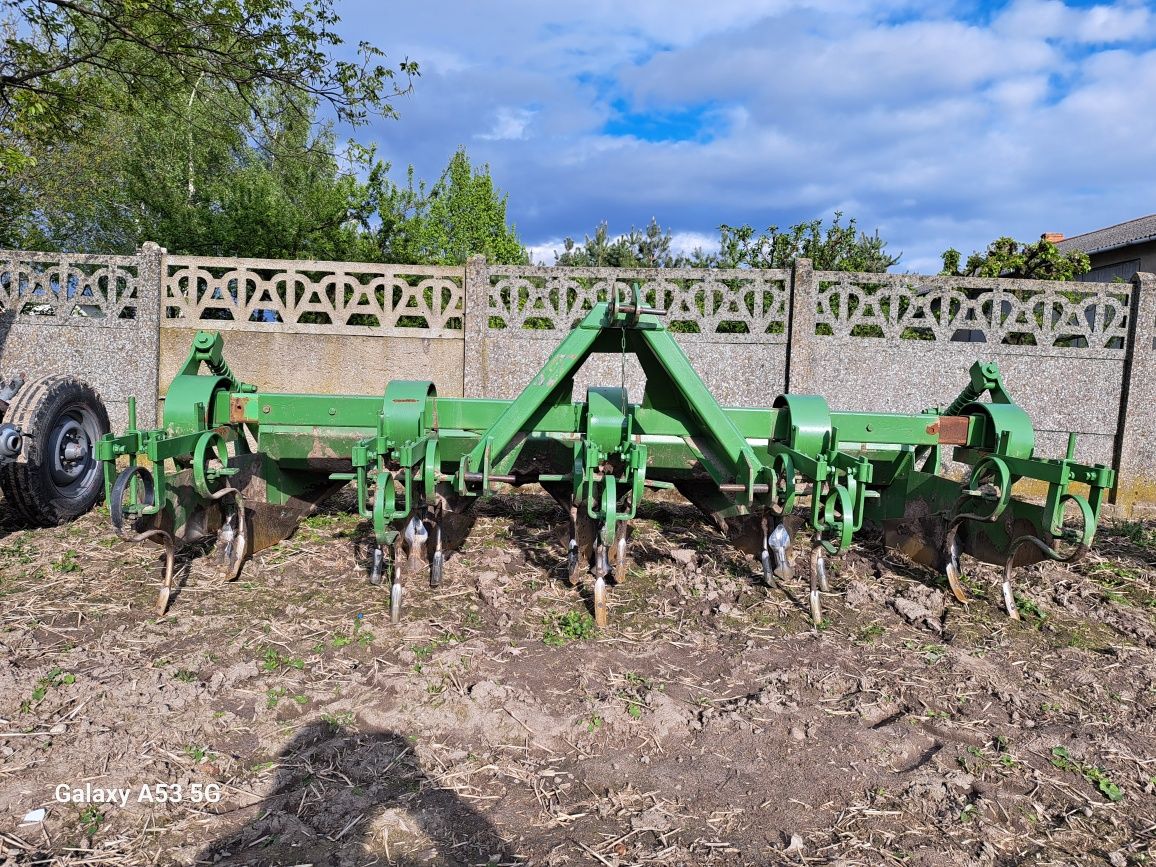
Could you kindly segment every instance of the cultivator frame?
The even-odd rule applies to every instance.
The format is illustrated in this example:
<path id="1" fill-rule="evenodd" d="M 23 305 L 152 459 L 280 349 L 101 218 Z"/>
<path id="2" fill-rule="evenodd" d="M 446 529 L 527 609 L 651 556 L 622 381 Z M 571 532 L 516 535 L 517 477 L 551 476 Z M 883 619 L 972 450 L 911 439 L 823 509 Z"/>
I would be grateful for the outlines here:
<path id="1" fill-rule="evenodd" d="M 956 597 L 966 602 L 959 561 L 962 554 L 1005 566 L 1002 594 L 1007 613 L 1017 618 L 1011 570 L 1043 559 L 1076 560 L 1091 546 L 1104 495 L 1115 483 L 1113 469 L 1076 462 L 1074 433 L 1063 459 L 1037 458 L 1030 417 L 1007 394 L 995 364 L 974 364 L 968 384 L 947 407 L 913 414 L 832 412 L 820 395 L 778 395 L 770 409 L 721 408 L 637 287 L 631 296 L 597 303 L 514 400 L 439 397 L 431 381 L 391 381 L 381 397 L 270 393 L 238 380 L 225 360 L 221 335 L 202 330 L 166 396 L 162 429 L 138 431 L 132 403 L 128 432 L 98 442 L 114 528 L 127 539 L 159 541 L 167 558 L 157 612 L 166 611 L 174 586 L 174 552 L 178 547 L 215 534 L 223 575 L 235 579 L 248 556 L 286 537 L 323 497 L 352 481 L 356 484 L 358 511 L 373 527 L 374 548 L 367 568 L 372 584 L 390 578 L 392 619 L 399 620 L 405 580 L 428 568 L 431 586 L 441 583 L 445 558 L 470 530 L 472 504 L 498 484 L 540 484 L 570 515 L 566 575 L 576 584 L 587 570 L 593 578 L 593 608 L 598 625 L 606 625 L 608 585 L 625 579 L 630 523 L 647 489 L 675 488 L 703 511 L 730 540 L 760 562 L 767 585 L 792 578 L 794 541 L 805 532 L 811 538 L 809 612 L 819 623 L 829 557 L 844 551 L 867 521 L 884 527 L 886 544 L 945 574 Z M 647 376 L 642 401 L 630 404 L 625 385 L 589 388 L 584 401 L 572 400 L 574 376 L 591 353 L 634 355 Z M 1033 480 L 1046 488 L 1041 503 L 1014 498 L 1011 490 L 1019 480 Z M 962 481 L 941 473 L 948 450 L 969 469 Z"/>

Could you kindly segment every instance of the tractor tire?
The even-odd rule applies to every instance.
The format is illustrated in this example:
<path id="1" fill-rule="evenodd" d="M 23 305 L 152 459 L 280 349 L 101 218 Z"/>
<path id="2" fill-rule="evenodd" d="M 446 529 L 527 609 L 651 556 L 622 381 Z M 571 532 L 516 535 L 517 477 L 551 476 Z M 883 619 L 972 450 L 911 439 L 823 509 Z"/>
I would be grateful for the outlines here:
<path id="1" fill-rule="evenodd" d="M 16 425 L 24 434 L 23 454 L 18 460 L 0 465 L 0 489 L 9 505 L 21 519 L 34 526 L 49 527 L 70 521 L 88 512 L 103 495 L 103 471 L 94 454 L 94 444 L 111 429 L 107 412 L 98 392 L 85 382 L 68 375 L 51 375 L 26 382 L 12 399 L 5 414 L 5 421 Z"/>

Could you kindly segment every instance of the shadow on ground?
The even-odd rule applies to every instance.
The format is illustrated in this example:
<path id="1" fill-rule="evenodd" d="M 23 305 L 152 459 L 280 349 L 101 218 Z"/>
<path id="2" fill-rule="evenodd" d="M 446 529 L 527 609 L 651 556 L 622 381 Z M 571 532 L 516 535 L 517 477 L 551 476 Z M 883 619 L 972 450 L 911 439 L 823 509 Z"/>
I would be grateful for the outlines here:
<path id="1" fill-rule="evenodd" d="M 208 845 L 197 857 L 196 864 L 261 865 L 308 864 L 333 867 L 385 862 L 398 865 L 435 864 L 442 865 L 519 864 L 493 826 L 454 792 L 435 783 L 421 767 L 408 740 L 395 732 L 354 733 L 322 721 L 301 728 L 278 757 L 278 772 L 270 795 L 254 807 L 257 818 Z"/>

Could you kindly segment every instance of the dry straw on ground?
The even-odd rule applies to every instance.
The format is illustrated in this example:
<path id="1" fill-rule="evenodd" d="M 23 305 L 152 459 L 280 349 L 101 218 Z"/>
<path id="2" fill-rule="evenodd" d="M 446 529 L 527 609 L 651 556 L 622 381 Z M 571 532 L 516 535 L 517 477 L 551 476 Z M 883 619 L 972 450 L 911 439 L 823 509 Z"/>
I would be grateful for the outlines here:
<path id="1" fill-rule="evenodd" d="M 611 629 L 595 636 L 586 612 L 589 599 L 563 581 L 558 509 L 543 495 L 509 492 L 480 504 L 478 524 L 437 591 L 413 585 L 403 625 L 389 626 L 387 593 L 364 582 L 365 528 L 340 494 L 290 540 L 259 555 L 233 585 L 215 583 L 209 565 L 193 557 L 182 560 L 183 587 L 168 618 L 152 618 L 158 549 L 117 542 L 98 512 L 64 529 L 22 530 L 0 513 L 0 863 L 137 864 L 206 862 L 261 864 L 994 864 L 1152 863 L 1156 845 L 1156 524 L 1109 524 L 1090 558 L 1073 568 L 1042 563 L 1020 576 L 1020 624 L 1000 614 L 992 569 L 970 568 L 975 601 L 966 607 L 949 600 L 941 580 L 868 542 L 838 561 L 822 629 L 808 624 L 803 579 L 775 592 L 685 504 L 647 503 L 635 528 L 628 580 L 612 592 Z M 56 783 L 130 788 L 159 783 L 219 784 L 220 802 L 75 806 L 53 800 Z M 22 817 L 43 806 L 45 822 L 21 825 Z"/>

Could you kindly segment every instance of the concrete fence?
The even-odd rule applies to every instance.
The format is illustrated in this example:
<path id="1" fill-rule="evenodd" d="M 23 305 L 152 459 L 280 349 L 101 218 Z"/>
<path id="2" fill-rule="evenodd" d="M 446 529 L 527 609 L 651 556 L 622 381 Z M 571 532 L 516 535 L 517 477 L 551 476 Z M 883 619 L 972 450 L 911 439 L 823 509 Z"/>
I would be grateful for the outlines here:
<path id="1" fill-rule="evenodd" d="M 164 251 L 152 244 L 143 246 L 135 256 L 55 254 L 0 251 L 0 376 L 9 377 L 21 373 L 30 378 L 53 374 L 73 374 L 86 379 L 101 391 L 114 426 L 123 427 L 127 419 L 127 402 L 130 395 L 140 398 L 141 424 L 155 424 L 156 404 L 146 398 L 158 390 L 158 355 L 160 315 L 159 292 Z"/>
<path id="2" fill-rule="evenodd" d="M 565 334 L 598 301 L 638 284 L 649 304 L 667 311 L 668 325 L 710 388 L 724 405 L 768 406 L 781 391 L 822 393 L 835 410 L 915 411 L 951 400 L 966 382 L 967 370 L 976 359 L 998 361 L 1010 391 L 1032 416 L 1038 432 L 1038 455 L 1062 455 L 1068 430 L 1079 433 L 1079 459 L 1110 464 L 1121 472 L 1115 502 L 1125 514 L 1135 505 L 1156 506 L 1156 276 L 1138 273 L 1130 283 L 1080 283 L 814 271 L 805 259 L 788 270 L 605 269 L 490 265 L 476 258 L 462 268 L 173 256 L 148 243 L 134 256 L 89 256 L 0 251 L 0 374 L 72 372 L 91 380 L 106 397 L 115 426 L 123 426 L 129 394 L 162 396 L 198 328 L 224 331 L 229 362 L 240 377 L 266 389 L 376 394 L 393 378 L 431 379 L 442 395 L 512 397 L 525 385 Z M 577 398 L 588 384 L 626 384 L 634 401 L 642 397 L 644 378 L 635 361 L 611 354 L 592 357 L 575 382 Z M 154 425 L 158 404 L 141 400 L 141 424 Z"/>

